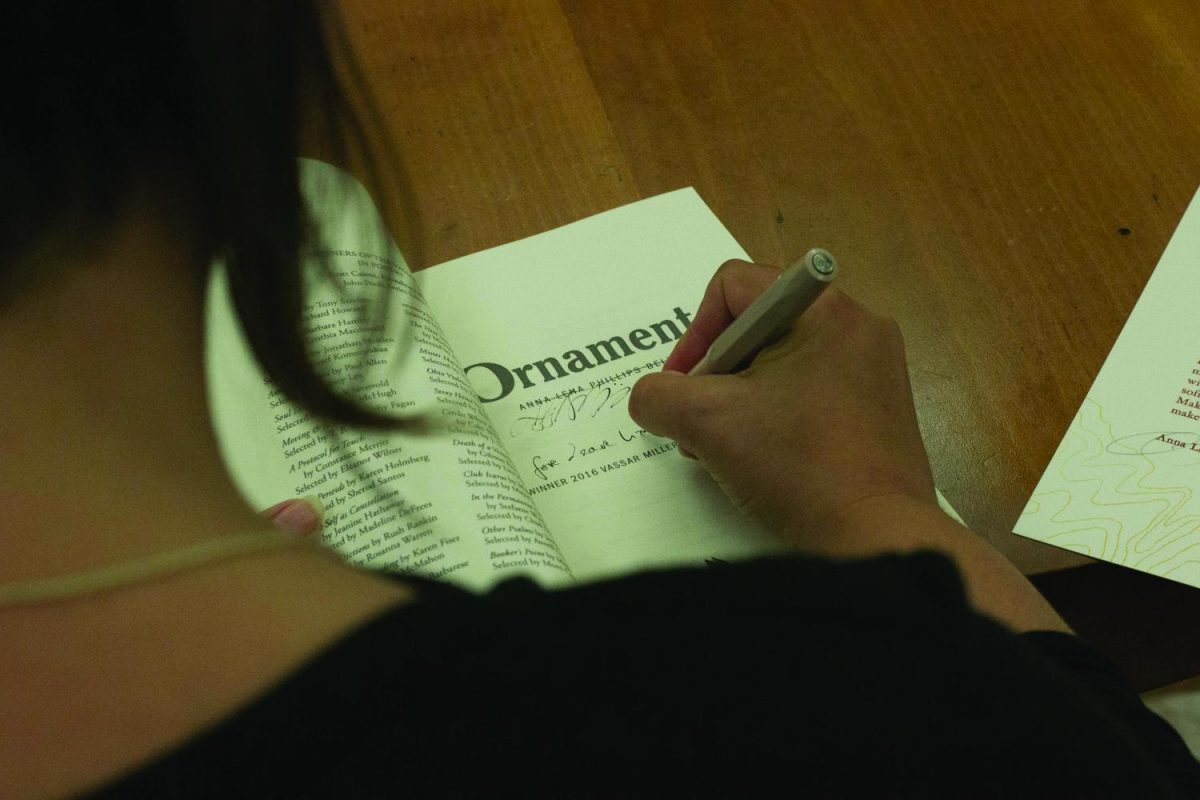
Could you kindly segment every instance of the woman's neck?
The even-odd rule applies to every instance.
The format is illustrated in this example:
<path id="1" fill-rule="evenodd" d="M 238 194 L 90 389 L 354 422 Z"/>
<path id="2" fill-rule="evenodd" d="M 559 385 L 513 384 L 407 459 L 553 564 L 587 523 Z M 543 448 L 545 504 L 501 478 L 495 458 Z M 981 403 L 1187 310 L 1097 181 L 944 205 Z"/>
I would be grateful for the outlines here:
<path id="1" fill-rule="evenodd" d="M 123 217 L 106 245 L 77 263 L 41 262 L 41 271 L 61 272 L 62 278 L 27 292 L 0 312 L 0 583 L 19 582 L 98 568 L 233 533 L 274 528 L 243 500 L 226 471 L 210 422 L 204 365 L 204 295 L 186 248 L 159 223 L 149 202 Z M 279 551 L 225 562 L 134 586 L 51 604 L 0 609 L 0 748 L 0 795 L 56 796 L 81 791 L 151 758 L 232 712 L 364 621 L 413 597 L 405 587 L 304 549 Z M 36 256 L 14 268 L 39 270 Z"/>
<path id="2" fill-rule="evenodd" d="M 222 533 L 269 528 L 244 502 L 225 469 L 209 419 L 204 368 L 204 298 L 186 247 L 154 213 L 150 200 L 132 205 L 102 246 L 71 263 L 45 263 L 46 255 L 32 256 L 14 268 L 53 273 L 58 276 L 13 299 L 0 317 L 0 542 L 0 584 L 81 571 L 177 547 Z"/>

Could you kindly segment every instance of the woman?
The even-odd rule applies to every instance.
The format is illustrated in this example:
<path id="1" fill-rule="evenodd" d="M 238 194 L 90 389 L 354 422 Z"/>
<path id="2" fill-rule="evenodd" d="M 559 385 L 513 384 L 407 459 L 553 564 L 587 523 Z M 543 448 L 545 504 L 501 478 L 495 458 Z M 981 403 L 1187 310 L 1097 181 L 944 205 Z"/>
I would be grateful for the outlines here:
<path id="1" fill-rule="evenodd" d="M 430 580 L 358 571 L 311 547 L 222 550 L 230 540 L 271 542 L 271 523 L 246 506 L 226 473 L 208 423 L 203 364 L 203 292 L 212 259 L 223 257 L 249 339 L 268 376 L 298 404 L 332 422 L 384 427 L 394 423 L 337 396 L 315 376 L 297 336 L 301 297 L 295 263 L 307 229 L 295 181 L 301 134 L 362 142 L 332 64 L 350 65 L 338 24 L 324 4 L 131 3 L 125 18 L 110 4 L 20 4 L 2 49 L 9 82 L 0 171 L 12 201 L 0 225 L 0 591 L 71 573 L 109 576 L 56 601 L 0 604 L 0 797 L 407 796 L 417 794 L 641 795 L 880 794 L 1200 796 L 1198 768 L 1180 741 L 994 549 L 937 511 L 897 328 L 831 289 L 790 335 L 737 377 L 680 376 L 776 273 L 770 268 L 733 261 L 718 270 L 690 329 L 660 374 L 643 378 L 630 398 L 630 414 L 648 430 L 673 438 L 712 472 L 733 500 L 796 546 L 797 555 L 721 567 L 660 571 L 553 593 L 516 579 L 479 598 Z M 160 553 L 193 552 L 212 541 L 222 557 L 132 583 L 98 571 Z"/>

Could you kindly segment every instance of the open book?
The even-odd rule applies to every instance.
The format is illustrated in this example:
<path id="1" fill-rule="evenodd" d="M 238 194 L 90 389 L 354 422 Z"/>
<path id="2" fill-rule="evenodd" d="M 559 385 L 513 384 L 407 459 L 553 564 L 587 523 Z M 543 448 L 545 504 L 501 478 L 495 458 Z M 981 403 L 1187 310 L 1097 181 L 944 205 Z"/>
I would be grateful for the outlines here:
<path id="1" fill-rule="evenodd" d="M 306 320 L 318 366 L 335 386 L 386 412 L 424 415 L 442 425 L 430 433 L 403 436 L 331 429 L 292 406 L 262 375 L 235 319 L 222 269 L 214 270 L 208 306 L 208 372 L 214 426 L 233 479 L 252 506 L 263 509 L 285 498 L 316 494 L 327 508 L 324 542 L 358 565 L 431 576 L 478 591 L 518 573 L 549 587 L 660 567 L 758 556 L 783 550 L 772 536 L 733 507 L 702 467 L 676 453 L 675 443 L 641 431 L 626 413 L 630 389 L 641 374 L 658 369 L 686 328 L 717 265 L 747 255 L 691 188 L 663 194 L 531 237 L 410 274 L 366 191 L 350 176 L 325 163 L 302 159 L 302 186 L 322 230 L 322 247 L 347 290 L 346 298 L 314 281 Z M 390 292 L 388 319 L 366 318 L 363 299 Z"/>

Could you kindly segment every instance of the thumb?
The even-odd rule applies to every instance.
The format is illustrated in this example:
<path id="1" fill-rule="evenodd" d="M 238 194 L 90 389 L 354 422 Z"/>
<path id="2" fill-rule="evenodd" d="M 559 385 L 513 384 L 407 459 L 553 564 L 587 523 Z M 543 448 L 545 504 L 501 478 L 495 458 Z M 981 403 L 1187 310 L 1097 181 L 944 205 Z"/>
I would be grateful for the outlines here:
<path id="1" fill-rule="evenodd" d="M 323 526 L 324 509 L 318 497 L 314 496 L 308 496 L 284 501 L 263 511 L 262 515 L 266 517 L 279 528 L 301 535 L 309 535 L 319 532 Z"/>
<path id="2" fill-rule="evenodd" d="M 632 420 L 649 433 L 674 439 L 679 445 L 681 454 L 693 459 L 697 406 L 703 402 L 703 385 L 698 393 L 696 384 L 699 379 L 686 376 L 683 372 L 668 371 L 644 375 L 633 387 L 628 401 L 628 411 Z"/>

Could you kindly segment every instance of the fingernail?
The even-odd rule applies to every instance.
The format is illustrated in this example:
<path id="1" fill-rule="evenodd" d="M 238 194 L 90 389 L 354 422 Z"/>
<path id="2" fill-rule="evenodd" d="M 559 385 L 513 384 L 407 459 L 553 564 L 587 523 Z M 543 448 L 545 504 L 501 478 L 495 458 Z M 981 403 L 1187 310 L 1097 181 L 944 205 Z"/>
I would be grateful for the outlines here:
<path id="1" fill-rule="evenodd" d="M 319 530 L 321 523 L 321 513 L 312 504 L 312 498 L 307 497 L 301 500 L 292 501 L 285 506 L 271 518 L 272 523 L 285 530 L 302 535 L 307 535 Z"/>
<path id="2" fill-rule="evenodd" d="M 309 503 L 318 517 L 318 523 L 323 525 L 326 513 L 322 502 L 318 496 L 314 495 L 310 495 L 302 498 Z"/>

